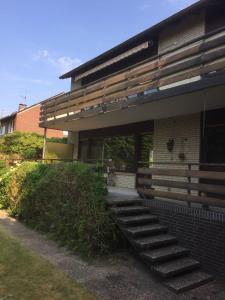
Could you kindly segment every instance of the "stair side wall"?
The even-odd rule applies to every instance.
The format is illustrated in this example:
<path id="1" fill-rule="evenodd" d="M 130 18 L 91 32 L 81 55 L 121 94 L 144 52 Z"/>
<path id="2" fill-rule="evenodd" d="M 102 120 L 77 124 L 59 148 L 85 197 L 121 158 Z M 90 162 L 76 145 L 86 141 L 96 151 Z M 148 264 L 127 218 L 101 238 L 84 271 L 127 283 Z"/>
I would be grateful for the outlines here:
<path id="1" fill-rule="evenodd" d="M 208 211 L 198 207 L 188 208 L 185 204 L 179 205 L 161 200 L 145 200 L 145 205 L 151 208 L 151 213 L 157 215 L 161 223 L 168 226 L 170 233 L 175 235 L 178 239 L 180 244 L 191 250 L 192 257 L 200 261 L 206 271 L 212 274 L 225 278 L 225 211 Z"/>

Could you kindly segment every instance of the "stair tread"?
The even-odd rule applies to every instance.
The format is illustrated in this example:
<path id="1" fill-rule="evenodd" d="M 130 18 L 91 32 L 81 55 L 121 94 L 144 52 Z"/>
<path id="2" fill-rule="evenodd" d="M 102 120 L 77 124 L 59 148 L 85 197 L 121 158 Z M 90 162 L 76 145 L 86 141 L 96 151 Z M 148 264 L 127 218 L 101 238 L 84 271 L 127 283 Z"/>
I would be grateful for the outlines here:
<path id="1" fill-rule="evenodd" d="M 168 258 L 174 256 L 188 253 L 188 249 L 185 248 L 178 245 L 172 245 L 170 246 L 164 247 L 157 249 L 149 250 L 143 253 L 142 256 L 143 256 L 148 259 L 149 259 L 153 262 L 168 257 Z"/>
<path id="2" fill-rule="evenodd" d="M 148 246 L 153 246 L 170 242 L 176 241 L 176 238 L 174 236 L 167 234 L 160 234 L 152 236 L 149 237 L 141 238 L 134 240 L 135 243 L 141 247 Z"/>
<path id="3" fill-rule="evenodd" d="M 113 213 L 132 212 L 137 212 L 135 211 L 139 212 L 138 211 L 142 212 L 142 211 L 144 212 L 149 211 L 149 208 L 142 206 L 125 206 L 123 207 L 119 207 L 111 208 L 111 211 L 115 212 Z"/>
<path id="4" fill-rule="evenodd" d="M 152 223 L 154 224 L 141 225 L 133 227 L 129 227 L 125 229 L 126 231 L 127 232 L 131 234 L 135 234 L 147 232 L 151 232 L 151 231 L 153 232 L 162 230 L 162 231 L 167 229 L 167 227 L 163 225 L 161 225 L 157 223 L 156 224 Z"/>
<path id="5" fill-rule="evenodd" d="M 131 198 L 123 199 L 119 199 L 111 198 L 113 199 L 108 198 L 107 203 L 110 205 L 115 205 L 128 204 L 143 203 L 143 200 L 139 198 Z"/>
<path id="6" fill-rule="evenodd" d="M 131 223 L 131 224 L 134 223 L 147 221 L 151 221 L 158 220 L 158 217 L 154 215 L 148 214 L 142 214 L 144 215 L 129 216 L 121 217 L 117 219 L 120 223 L 128 224 Z"/>
<path id="7" fill-rule="evenodd" d="M 212 276 L 202 271 L 192 271 L 194 272 L 190 272 L 165 281 L 165 285 L 177 293 L 186 291 L 187 290 L 197 287 L 206 283 L 212 280 L 213 279 Z"/>
<path id="8" fill-rule="evenodd" d="M 176 273 L 179 271 L 189 269 L 193 267 L 193 268 L 201 265 L 200 264 L 197 260 L 196 260 L 189 257 L 185 257 L 183 258 L 175 259 L 168 262 L 163 263 L 157 266 L 153 267 L 154 270 L 163 275 L 168 275 L 172 273 Z"/>

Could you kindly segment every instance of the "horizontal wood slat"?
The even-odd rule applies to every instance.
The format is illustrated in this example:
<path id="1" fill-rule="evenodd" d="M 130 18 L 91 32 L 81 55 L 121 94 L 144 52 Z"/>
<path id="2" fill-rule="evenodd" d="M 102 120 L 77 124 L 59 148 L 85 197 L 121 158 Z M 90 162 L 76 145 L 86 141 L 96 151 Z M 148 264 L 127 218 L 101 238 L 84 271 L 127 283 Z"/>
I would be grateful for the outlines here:
<path id="1" fill-rule="evenodd" d="M 225 182 L 225 172 L 207 171 L 190 170 L 178 169 L 174 169 L 154 168 L 139 168 L 138 170 L 138 174 L 141 175 L 147 175 L 151 176 L 154 175 L 163 176 L 182 177 L 188 177 L 205 179 L 218 180 L 224 180 Z"/>
<path id="2" fill-rule="evenodd" d="M 193 190 L 208 193 L 213 193 L 218 194 L 225 195 L 225 186 L 215 185 L 211 184 L 195 183 L 191 183 L 178 181 L 174 181 L 157 179 L 142 178 L 138 178 L 138 184 L 144 186 L 162 186 L 166 187 L 182 189 L 189 190 Z"/>
<path id="3" fill-rule="evenodd" d="M 41 120 L 48 125 L 48 119 L 57 117 L 65 114 L 64 119 L 72 112 L 75 112 L 92 106 L 99 105 L 128 97 L 129 95 L 143 93 L 146 89 L 164 86 L 200 75 L 204 75 L 213 71 L 218 71 L 225 68 L 225 30 L 218 35 L 208 37 L 203 36 L 199 41 L 191 43 L 187 46 L 181 47 L 168 54 L 152 58 L 144 62 L 125 71 L 120 72 L 100 81 L 62 95 L 43 103 L 41 109 Z"/>
<path id="4" fill-rule="evenodd" d="M 148 196 L 152 196 L 155 197 L 172 199 L 182 201 L 194 203 L 200 203 L 198 204 L 208 205 L 212 206 L 225 208 L 225 200 L 221 199 L 214 198 L 210 197 L 201 196 L 197 196 L 186 194 L 176 193 L 170 192 L 160 191 L 149 189 L 140 189 L 142 188 L 138 189 L 138 192 Z"/>

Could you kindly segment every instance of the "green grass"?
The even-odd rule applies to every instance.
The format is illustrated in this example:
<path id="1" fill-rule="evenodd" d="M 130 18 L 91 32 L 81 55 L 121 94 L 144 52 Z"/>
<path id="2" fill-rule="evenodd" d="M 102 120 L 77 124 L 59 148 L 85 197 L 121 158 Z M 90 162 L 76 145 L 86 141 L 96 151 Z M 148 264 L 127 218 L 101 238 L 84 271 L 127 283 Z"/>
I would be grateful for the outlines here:
<path id="1" fill-rule="evenodd" d="M 0 226 L 0 300 L 32 300 L 68 300 L 96 300 L 97 298 L 88 293 L 85 288 L 70 279 L 63 273 L 47 261 L 43 259 L 22 245 Z"/>

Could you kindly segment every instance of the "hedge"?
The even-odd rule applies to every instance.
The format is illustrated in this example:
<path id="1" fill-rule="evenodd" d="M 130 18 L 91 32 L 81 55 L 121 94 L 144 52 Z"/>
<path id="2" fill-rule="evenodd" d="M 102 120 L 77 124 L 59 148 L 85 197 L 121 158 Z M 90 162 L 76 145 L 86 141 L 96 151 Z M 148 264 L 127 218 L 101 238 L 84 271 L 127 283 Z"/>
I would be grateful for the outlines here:
<path id="1" fill-rule="evenodd" d="M 106 200 L 107 190 L 105 181 L 102 174 L 90 165 L 79 163 L 62 163 L 54 165 L 49 165 L 37 163 L 25 162 L 12 171 L 4 182 L 4 188 L 0 187 L 0 203 L 5 207 L 7 203 L 10 214 L 16 216 L 23 222 L 35 229 L 48 234 L 51 238 L 61 241 L 62 244 L 68 246 L 75 251 L 80 253 L 85 256 L 89 257 L 108 253 L 118 247 L 121 241 L 121 238 L 110 216 L 106 206 Z"/>

